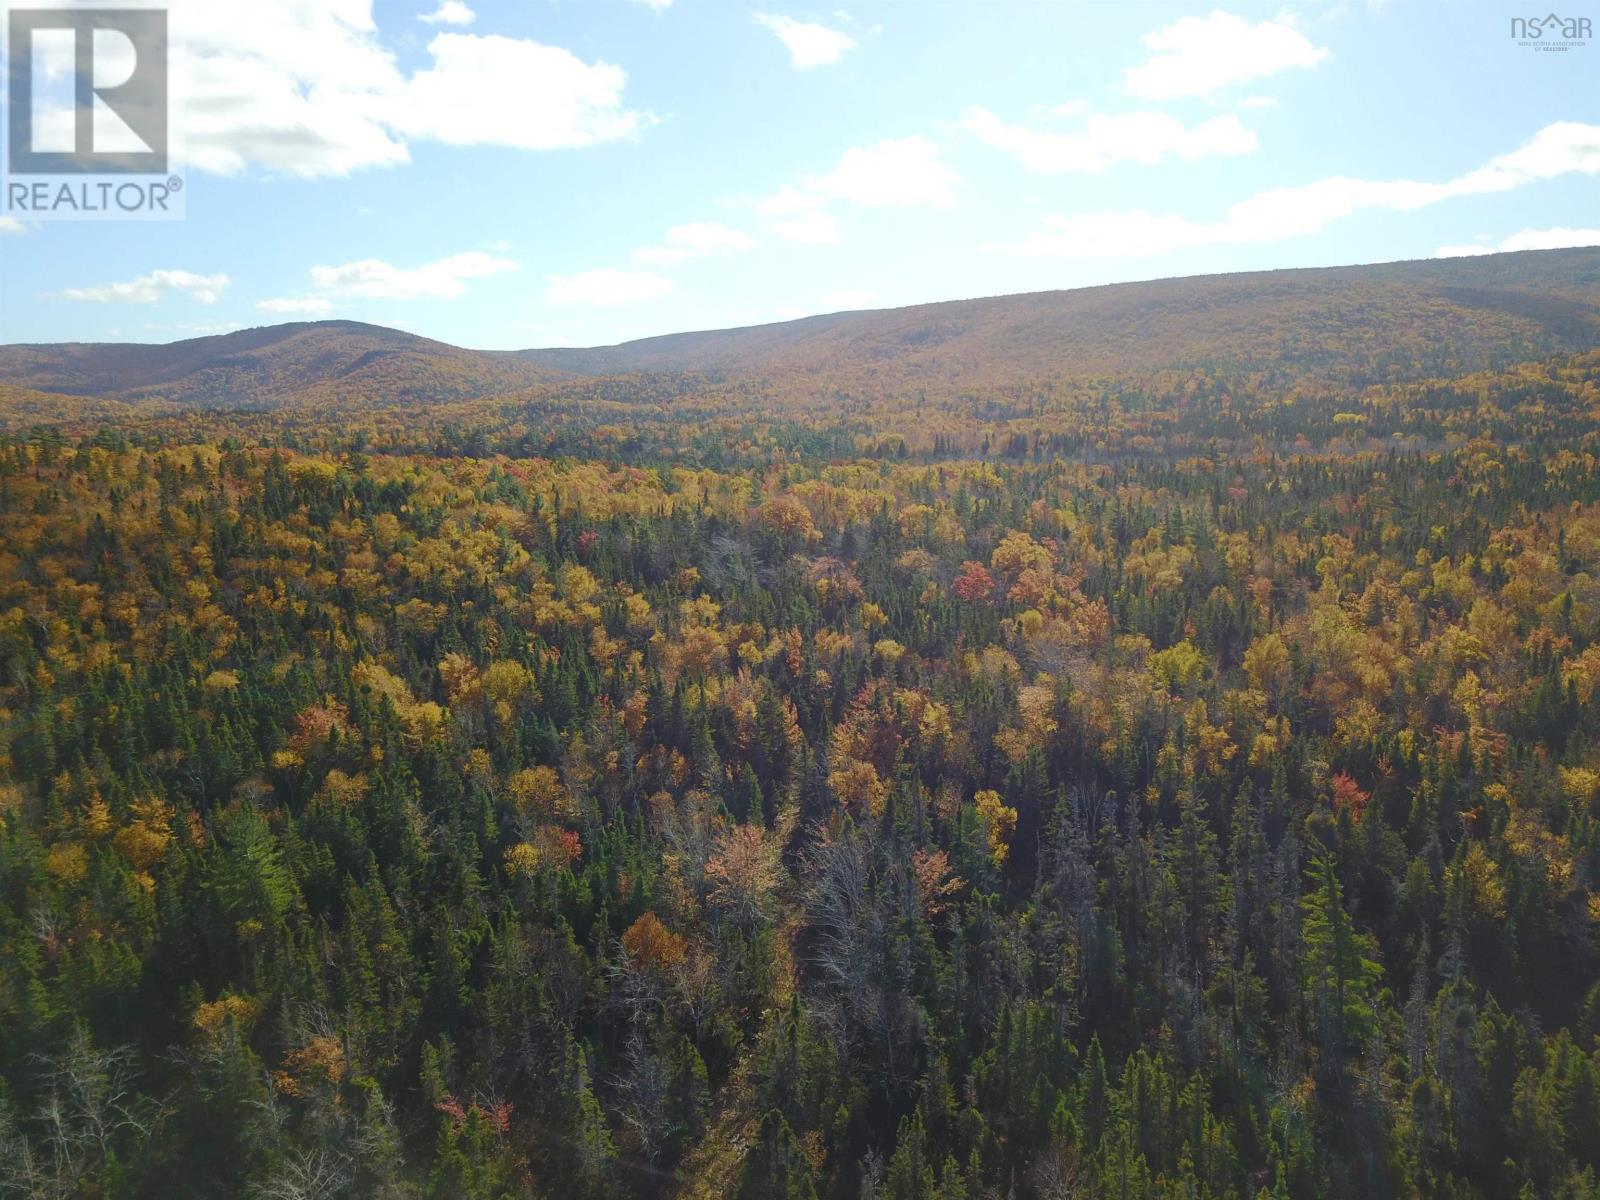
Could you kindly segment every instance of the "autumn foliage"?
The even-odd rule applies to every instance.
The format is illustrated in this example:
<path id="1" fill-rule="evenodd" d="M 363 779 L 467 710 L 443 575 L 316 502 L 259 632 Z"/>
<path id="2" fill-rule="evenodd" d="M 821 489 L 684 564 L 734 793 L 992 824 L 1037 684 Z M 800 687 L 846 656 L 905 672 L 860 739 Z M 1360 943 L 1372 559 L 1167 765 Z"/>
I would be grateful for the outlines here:
<path id="1" fill-rule="evenodd" d="M 774 379 L 631 376 L 428 407 L 230 413 L 103 410 L 0 438 L 0 1195 L 638 1198 L 689 1195 L 939 1198 L 1591 1196 L 1600 1156 L 1600 355 L 1501 341 L 1492 368 L 1467 362 L 1480 328 L 1467 306 L 1432 350 L 1404 323 L 1382 342 L 1356 310 L 1276 357 L 1190 357 L 1171 365 L 916 389 L 851 367 L 859 392 Z"/>

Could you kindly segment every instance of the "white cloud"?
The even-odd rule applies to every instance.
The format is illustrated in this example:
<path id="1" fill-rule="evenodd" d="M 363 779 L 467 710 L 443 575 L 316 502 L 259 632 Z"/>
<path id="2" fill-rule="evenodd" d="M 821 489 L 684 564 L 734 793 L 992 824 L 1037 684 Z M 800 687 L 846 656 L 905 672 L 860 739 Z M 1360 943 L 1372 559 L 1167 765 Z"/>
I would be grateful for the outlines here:
<path id="1" fill-rule="evenodd" d="M 1243 110 L 1258 110 L 1271 109 L 1277 107 L 1279 102 L 1276 97 L 1261 95 L 1256 95 L 1243 98 L 1237 102 L 1237 107 Z"/>
<path id="2" fill-rule="evenodd" d="M 334 266 L 314 265 L 308 274 L 315 291 L 334 295 L 379 300 L 447 299 L 460 296 L 466 292 L 466 281 L 518 269 L 517 262 L 478 251 L 469 251 L 446 257 L 414 268 L 401 268 L 380 259 L 365 259 Z"/>
<path id="3" fill-rule="evenodd" d="M 1177 214 L 1153 214 L 1143 211 L 1089 213 L 1048 218 L 1043 229 L 1014 244 L 990 246 L 993 251 L 1040 257 L 1109 258 L 1152 256 L 1187 247 L 1268 242 L 1316 233 L 1337 220 L 1362 210 L 1412 211 L 1456 197 L 1496 193 L 1566 174 L 1600 175 L 1600 126 L 1560 121 L 1543 128 L 1520 147 L 1454 179 L 1438 183 L 1401 180 L 1376 182 L 1335 176 L 1304 185 L 1265 190 L 1230 207 L 1221 220 L 1201 221 Z"/>
<path id="4" fill-rule="evenodd" d="M 823 197 L 801 191 L 786 184 L 777 193 L 758 202 L 756 209 L 772 232 L 783 241 L 807 245 L 837 245 L 843 239 L 837 221 L 825 208 L 827 202 Z"/>
<path id="5" fill-rule="evenodd" d="M 867 207 L 945 207 L 954 204 L 960 177 L 940 160 L 938 147 L 925 137 L 915 136 L 902 139 L 887 139 L 869 146 L 848 148 L 830 171 L 803 177 L 798 186 L 787 184 L 754 205 L 766 228 L 783 241 L 807 245 L 837 245 L 842 239 L 838 221 L 829 207 L 841 201 Z"/>
<path id="6" fill-rule="evenodd" d="M 546 298 L 552 302 L 562 304 L 587 304 L 601 306 L 613 306 L 655 299 L 671 291 L 674 286 L 670 280 L 656 273 L 603 268 L 568 276 L 552 275 L 547 277 Z"/>
<path id="7" fill-rule="evenodd" d="M 379 37 L 369 0 L 178 0 L 171 11 L 173 143 L 178 159 L 201 171 L 227 175 L 253 168 L 310 178 L 408 162 L 411 141 L 432 139 L 454 144 L 496 144 L 538 150 L 589 145 L 631 135 L 652 119 L 624 105 L 625 72 L 605 62 L 586 63 L 566 50 L 525 39 L 441 32 L 427 45 L 428 64 L 409 75 Z M 445 20 L 471 11 L 458 0 L 444 0 L 432 16 Z"/>
<path id="8" fill-rule="evenodd" d="M 854 39 L 843 33 L 820 24 L 800 21 L 790 17 L 758 13 L 754 18 L 756 22 L 774 33 L 788 50 L 794 67 L 803 70 L 835 63 L 847 51 L 856 45 Z"/>
<path id="9" fill-rule="evenodd" d="M 806 191 L 822 198 L 844 200 L 868 207 L 949 206 L 955 202 L 959 176 L 940 161 L 938 147 L 926 137 L 914 136 L 902 139 L 886 139 L 866 147 L 854 147 L 846 150 L 835 167 L 824 174 L 809 176 L 803 181 Z"/>
<path id="10" fill-rule="evenodd" d="M 476 13 L 461 0 L 442 0 L 438 8 L 430 14 L 420 15 L 418 19 L 426 24 L 471 25 L 476 19 Z"/>
<path id="11" fill-rule="evenodd" d="M 1545 230 L 1523 230 L 1504 239 L 1499 248 L 1506 252 L 1600 246 L 1600 229 L 1585 228 L 1558 227 Z"/>
<path id="12" fill-rule="evenodd" d="M 21 235 L 25 230 L 23 224 L 15 218 L 0 216 L 0 235 Z"/>
<path id="13" fill-rule="evenodd" d="M 748 234 L 714 222 L 696 222 L 674 226 L 668 230 L 661 245 L 636 249 L 633 256 L 637 262 L 655 265 L 665 265 L 704 257 L 742 253 L 755 247 L 757 241 Z"/>
<path id="14" fill-rule="evenodd" d="M 171 78 L 174 144 L 180 159 L 197 170 L 232 175 L 252 165 L 307 177 L 345 173 L 361 167 L 394 165 L 409 160 L 407 148 L 382 121 L 385 104 L 405 82 L 391 54 L 378 43 L 369 0 L 292 0 L 268 5 L 242 0 L 183 0 L 172 8 Z"/>
<path id="15" fill-rule="evenodd" d="M 1315 45 L 1283 18 L 1253 24 L 1234 14 L 1213 10 L 1207 17 L 1186 16 L 1145 36 L 1142 42 L 1154 54 L 1147 62 L 1124 70 L 1124 83 L 1134 95 L 1160 100 L 1207 95 L 1233 84 L 1267 77 L 1288 69 L 1313 67 L 1329 55 L 1326 49 Z"/>
<path id="16" fill-rule="evenodd" d="M 307 297 L 293 297 L 271 298 L 259 301 L 255 306 L 258 311 L 276 314 L 288 314 L 320 316 L 331 312 L 333 305 L 329 298 L 309 296 Z"/>
<path id="17" fill-rule="evenodd" d="M 630 136 L 648 119 L 621 106 L 626 73 L 619 67 L 603 63 L 587 64 L 566 50 L 522 39 L 449 33 L 436 36 L 428 47 L 435 64 L 412 78 L 393 110 L 393 126 L 408 135 L 459 145 L 495 144 L 536 151 L 580 147 Z"/>
<path id="18" fill-rule="evenodd" d="M 1600 172 L 1600 126 L 1575 122 L 1557 122 L 1546 126 L 1515 151 L 1494 158 L 1487 164 L 1448 186 L 1467 193 L 1507 191 L 1530 181 L 1576 172 L 1593 175 Z"/>
<path id="19" fill-rule="evenodd" d="M 636 0 L 634 1 L 659 12 L 664 11 L 672 6 L 674 0 Z"/>
<path id="20" fill-rule="evenodd" d="M 1007 152 L 1031 170 L 1052 174 L 1072 171 L 1097 172 L 1120 160 L 1154 164 L 1170 156 L 1188 160 L 1204 157 L 1248 154 L 1258 149 L 1257 137 L 1232 114 L 1214 117 L 1190 127 L 1166 113 L 1146 112 L 1089 116 L 1081 132 L 1040 131 L 1021 124 L 1009 124 L 980 106 L 967 109 L 957 124 L 988 145 Z"/>
<path id="21" fill-rule="evenodd" d="M 1469 244 L 1440 246 L 1434 257 L 1453 257 L 1518 251 L 1600 246 L 1600 228 L 1557 227 L 1543 230 L 1526 229 L 1508 236 L 1497 244 Z"/>
<path id="22" fill-rule="evenodd" d="M 785 185 L 772 195 L 762 200 L 756 205 L 757 211 L 763 215 L 772 216 L 780 216 L 796 214 L 820 208 L 826 204 L 825 197 L 802 191 L 790 185 Z"/>
<path id="23" fill-rule="evenodd" d="M 98 303 L 155 303 L 171 293 L 181 293 L 202 304 L 214 304 L 230 280 L 226 274 L 202 275 L 182 270 L 159 269 L 134 279 L 83 288 L 68 288 L 61 293 L 66 299 Z"/>

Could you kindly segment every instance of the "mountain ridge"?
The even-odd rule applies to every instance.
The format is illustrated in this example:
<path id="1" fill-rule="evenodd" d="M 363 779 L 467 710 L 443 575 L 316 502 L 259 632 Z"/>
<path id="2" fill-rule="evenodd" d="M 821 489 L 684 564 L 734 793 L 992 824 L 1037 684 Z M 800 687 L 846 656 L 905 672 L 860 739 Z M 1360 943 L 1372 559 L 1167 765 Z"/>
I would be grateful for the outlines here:
<path id="1" fill-rule="evenodd" d="M 1219 319 L 1242 303 L 1257 305 L 1274 300 L 1305 302 L 1307 290 L 1332 297 L 1353 287 L 1387 289 L 1386 299 L 1442 299 L 1465 311 L 1494 312 L 1541 326 L 1565 350 L 1592 343 L 1600 326 L 1600 247 L 1356 265 L 1178 277 L 810 316 L 789 321 L 730 329 L 667 334 L 606 347 L 520 351 L 518 357 L 581 374 L 612 374 L 624 371 L 742 370 L 784 330 L 822 359 L 836 358 L 842 347 L 828 344 L 830 334 L 854 324 L 853 342 L 876 339 L 868 348 L 880 355 L 900 349 L 913 358 L 963 337 L 973 314 L 999 315 L 1001 328 L 981 331 L 998 335 L 1006 348 L 1065 330 L 1064 324 L 1093 313 L 1141 326 L 1144 339 L 1173 338 L 1179 322 L 1193 317 L 1227 329 Z M 1103 326 L 1074 341 L 1074 350 L 1106 332 Z M 1079 364 L 1108 365 L 1103 356 L 1088 355 Z M 1168 344 L 1187 345 L 1181 336 Z"/>
<path id="2" fill-rule="evenodd" d="M 264 326 L 166 343 L 41 343 L 0 345 L 0 382 L 44 393 L 73 394 L 133 402 L 158 399 L 190 407 L 253 407 L 262 402 L 298 403 L 363 399 L 380 390 L 391 400 L 428 402 L 461 399 L 536 384 L 550 378 L 550 371 L 501 353 L 469 350 L 392 328 L 349 319 Z"/>
<path id="3" fill-rule="evenodd" d="M 630 375 L 682 375 L 791 381 L 814 388 L 1018 387 L 1071 376 L 1137 378 L 1202 364 L 1351 386 L 1430 374 L 1446 374 L 1600 345 L 1600 247 L 1195 276 L 810 315 L 785 322 L 665 334 L 603 347 L 476 351 L 385 326 L 350 320 L 286 323 L 167 343 L 24 343 L 0 345 L 0 383 L 31 392 L 193 408 L 275 408 L 313 403 L 346 406 L 431 404 L 506 394 L 557 382 Z"/>

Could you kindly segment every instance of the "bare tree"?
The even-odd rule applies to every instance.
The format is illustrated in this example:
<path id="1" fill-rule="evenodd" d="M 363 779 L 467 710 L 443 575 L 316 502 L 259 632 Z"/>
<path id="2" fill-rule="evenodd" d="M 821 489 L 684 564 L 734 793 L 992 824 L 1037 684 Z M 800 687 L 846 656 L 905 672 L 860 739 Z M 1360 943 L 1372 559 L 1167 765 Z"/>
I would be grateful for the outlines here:
<path id="1" fill-rule="evenodd" d="M 816 1003 L 820 1017 L 832 1030 L 842 1052 L 858 1039 L 880 1056 L 881 1082 L 892 1092 L 902 1081 L 915 1056 L 901 1051 L 916 1037 L 922 1014 L 909 993 L 910 971 L 907 944 L 892 938 L 893 914 L 876 867 L 877 851 L 870 832 L 852 829 L 837 837 L 824 831 L 818 835 L 807 873 L 811 881 L 806 897 L 809 924 L 815 936 L 814 962 L 824 984 Z"/>
<path id="2" fill-rule="evenodd" d="M 136 1092 L 133 1048 L 127 1046 L 104 1052 L 94 1047 L 85 1030 L 77 1029 L 59 1054 L 30 1056 L 39 1069 L 42 1097 L 29 1122 L 38 1132 L 32 1143 L 9 1109 L 0 1110 L 0 1193 L 42 1198 L 77 1196 L 84 1180 L 99 1178 L 121 1143 L 145 1141 L 152 1135 L 161 1114 L 152 1101 Z"/>
<path id="3" fill-rule="evenodd" d="M 354 1172 L 349 1156 L 319 1146 L 292 1152 L 276 1171 L 252 1187 L 251 1195 L 259 1200 L 319 1200 L 344 1193 L 354 1183 Z"/>
<path id="4" fill-rule="evenodd" d="M 653 1163 L 678 1127 L 673 1121 L 668 1097 L 670 1082 L 666 1064 L 651 1048 L 640 1030 L 636 1027 L 630 1036 L 626 1051 L 626 1067 L 617 1082 L 622 1120 L 634 1137 L 642 1156 Z"/>
<path id="5" fill-rule="evenodd" d="M 1052 1140 L 1034 1162 L 1031 1172 L 1034 1188 L 1039 1200 L 1068 1200 L 1080 1194 L 1081 1161 L 1076 1150 L 1058 1138 Z"/>

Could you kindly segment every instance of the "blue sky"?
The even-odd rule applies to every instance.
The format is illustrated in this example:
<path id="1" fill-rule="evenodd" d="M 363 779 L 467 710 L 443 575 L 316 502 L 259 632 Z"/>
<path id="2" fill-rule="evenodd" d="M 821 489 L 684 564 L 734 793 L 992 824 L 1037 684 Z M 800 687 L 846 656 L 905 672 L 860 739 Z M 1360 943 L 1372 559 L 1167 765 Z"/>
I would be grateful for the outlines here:
<path id="1" fill-rule="evenodd" d="M 479 348 L 601 344 L 671 331 L 755 323 L 818 312 L 1209 272 L 1374 261 L 1600 241 L 1600 39 L 1558 54 L 1519 45 L 1509 27 L 1522 8 L 1486 3 L 1153 4 L 849 2 L 840 7 L 664 0 L 188 0 L 170 6 L 174 38 L 173 121 L 188 183 L 186 220 L 168 223 L 0 221 L 0 341 L 166 340 L 278 321 L 338 317 L 372 321 Z M 1566 7 L 1600 27 L 1600 4 Z"/>

